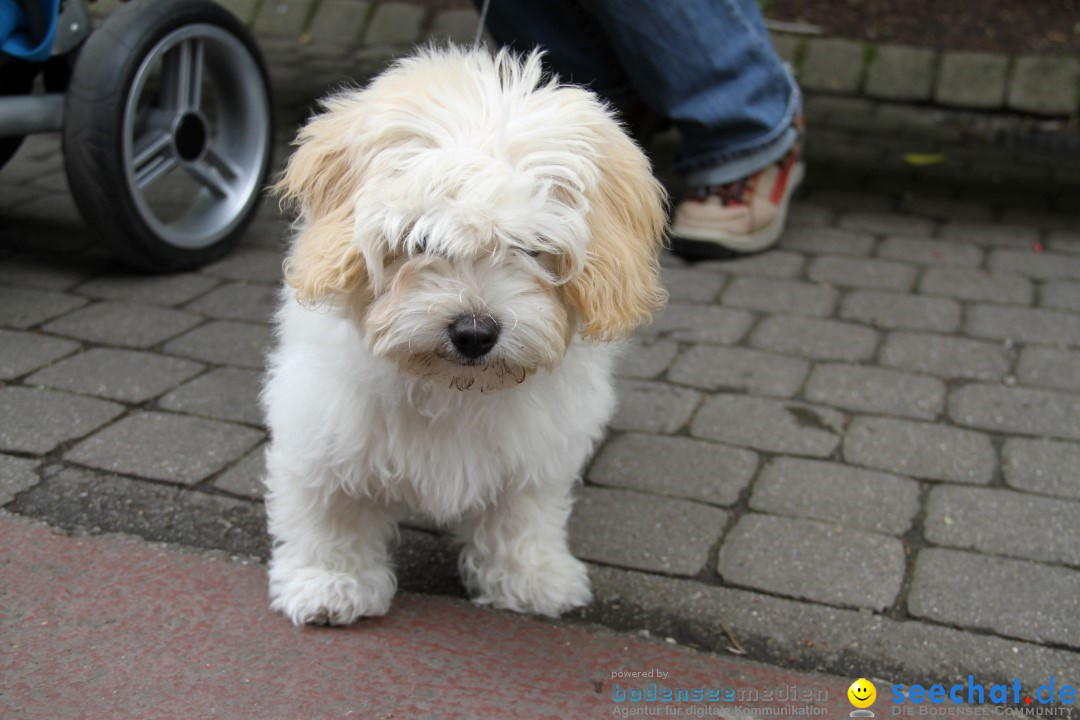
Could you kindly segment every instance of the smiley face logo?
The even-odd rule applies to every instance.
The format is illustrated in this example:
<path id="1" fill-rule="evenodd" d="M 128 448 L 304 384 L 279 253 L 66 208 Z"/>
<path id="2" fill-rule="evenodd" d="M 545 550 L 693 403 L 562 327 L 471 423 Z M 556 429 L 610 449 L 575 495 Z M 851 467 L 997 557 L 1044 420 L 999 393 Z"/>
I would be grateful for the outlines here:
<path id="1" fill-rule="evenodd" d="M 874 685 L 863 677 L 852 683 L 848 690 L 848 697 L 851 704 L 857 708 L 866 708 L 872 705 L 876 698 L 876 689 Z"/>

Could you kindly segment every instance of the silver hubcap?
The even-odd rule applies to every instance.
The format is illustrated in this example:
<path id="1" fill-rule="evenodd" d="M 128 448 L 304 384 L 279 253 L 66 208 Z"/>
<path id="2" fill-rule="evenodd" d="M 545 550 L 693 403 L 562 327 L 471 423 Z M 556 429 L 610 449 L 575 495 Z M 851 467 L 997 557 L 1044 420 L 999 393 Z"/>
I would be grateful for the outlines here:
<path id="1" fill-rule="evenodd" d="M 186 25 L 168 34 L 149 52 L 138 69 L 125 104 L 123 123 L 123 154 L 125 178 L 142 220 L 164 241 L 180 248 L 195 249 L 210 246 L 233 232 L 259 195 L 260 172 L 267 157 L 270 107 L 259 68 L 244 44 L 233 35 L 212 24 Z"/>

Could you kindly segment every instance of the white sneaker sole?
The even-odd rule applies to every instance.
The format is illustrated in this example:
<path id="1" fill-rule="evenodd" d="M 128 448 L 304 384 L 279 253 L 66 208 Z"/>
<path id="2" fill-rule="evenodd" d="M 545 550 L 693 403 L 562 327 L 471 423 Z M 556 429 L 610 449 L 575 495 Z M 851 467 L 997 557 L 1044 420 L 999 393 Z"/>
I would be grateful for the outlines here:
<path id="1" fill-rule="evenodd" d="M 777 243 L 785 226 L 791 197 L 801 182 L 805 172 L 803 163 L 799 162 L 792 166 L 785 191 L 780 203 L 780 211 L 771 223 L 752 233 L 735 235 L 726 232 L 697 227 L 673 225 L 670 231 L 673 238 L 716 244 L 733 253 L 752 253 L 764 250 Z"/>

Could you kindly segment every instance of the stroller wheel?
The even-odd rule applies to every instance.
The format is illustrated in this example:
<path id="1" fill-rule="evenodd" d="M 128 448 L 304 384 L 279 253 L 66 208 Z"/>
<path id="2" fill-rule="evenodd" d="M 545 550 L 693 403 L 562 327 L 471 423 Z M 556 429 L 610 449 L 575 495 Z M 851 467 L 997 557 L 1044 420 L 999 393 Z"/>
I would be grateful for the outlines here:
<path id="1" fill-rule="evenodd" d="M 102 28 L 91 35 L 78 59 L 67 94 L 64 137 L 67 172 L 74 198 L 85 219 L 122 260 L 143 270 L 163 272 L 190 269 L 220 257 L 232 249 L 257 207 L 269 168 L 273 133 L 270 87 L 264 64 L 251 35 L 232 15 L 210 0 L 136 0 L 108 17 Z"/>

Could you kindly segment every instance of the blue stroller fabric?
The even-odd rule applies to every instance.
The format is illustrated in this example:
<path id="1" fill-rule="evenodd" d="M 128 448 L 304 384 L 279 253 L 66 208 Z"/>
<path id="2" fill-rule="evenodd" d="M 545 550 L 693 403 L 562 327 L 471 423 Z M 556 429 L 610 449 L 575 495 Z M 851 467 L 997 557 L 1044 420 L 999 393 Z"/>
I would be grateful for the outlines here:
<path id="1" fill-rule="evenodd" d="M 0 0 L 0 52 L 30 62 L 42 62 L 50 57 L 57 29 L 60 0 Z"/>

